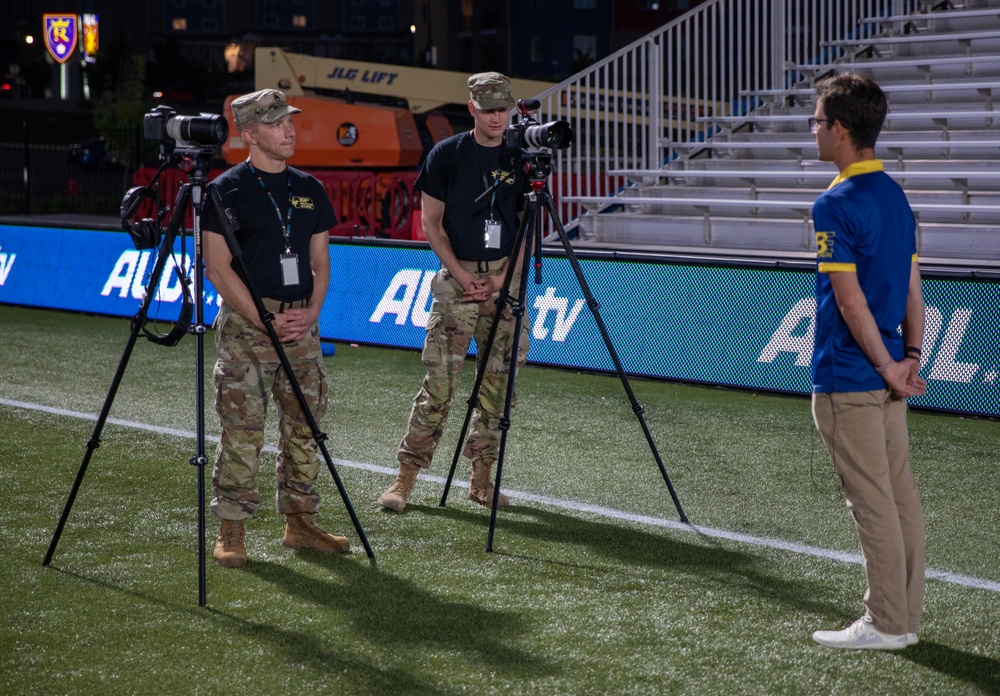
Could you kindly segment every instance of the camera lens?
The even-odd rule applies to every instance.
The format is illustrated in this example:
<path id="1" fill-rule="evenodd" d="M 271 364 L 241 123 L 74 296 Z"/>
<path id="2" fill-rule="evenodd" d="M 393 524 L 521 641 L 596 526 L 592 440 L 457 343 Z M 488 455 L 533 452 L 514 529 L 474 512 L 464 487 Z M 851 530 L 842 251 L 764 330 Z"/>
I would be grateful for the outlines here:
<path id="1" fill-rule="evenodd" d="M 201 116 L 180 116 L 172 118 L 167 122 L 166 129 L 168 135 L 179 143 L 195 143 L 203 145 L 222 145 L 228 136 L 228 122 L 220 115 L 203 115 Z"/>
<path id="2" fill-rule="evenodd" d="M 524 141 L 528 146 L 537 148 L 564 149 L 568 148 L 572 145 L 574 134 L 568 122 L 564 121 L 553 121 L 545 124 L 528 126 L 524 131 Z"/>

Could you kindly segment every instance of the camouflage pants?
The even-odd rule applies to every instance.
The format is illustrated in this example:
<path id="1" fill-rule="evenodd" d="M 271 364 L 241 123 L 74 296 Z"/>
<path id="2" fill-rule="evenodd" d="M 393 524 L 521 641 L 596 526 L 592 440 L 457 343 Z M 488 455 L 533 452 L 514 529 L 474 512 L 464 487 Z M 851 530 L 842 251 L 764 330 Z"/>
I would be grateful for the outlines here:
<path id="1" fill-rule="evenodd" d="M 401 464 L 412 463 L 425 468 L 429 466 L 445 426 L 471 340 L 475 338 L 478 347 L 484 348 L 496 309 L 496 297 L 484 302 L 461 302 L 462 290 L 460 284 L 443 268 L 432 281 L 433 300 L 427 323 L 427 332 L 422 357 L 427 373 L 413 402 L 407 431 L 397 450 L 397 459 Z M 464 454 L 471 459 L 496 458 L 500 439 L 499 421 L 503 413 L 515 325 L 513 313 L 506 307 L 496 334 L 492 351 L 486 363 L 477 406 L 474 410 Z M 527 356 L 529 324 L 526 312 L 518 348 L 518 366 L 524 365 Z M 516 297 L 520 283 L 520 275 L 514 274 L 509 293 Z M 483 357 L 480 353 L 476 365 L 482 369 Z M 491 274 L 505 273 L 501 269 Z"/>
<path id="2" fill-rule="evenodd" d="M 279 451 L 276 462 L 277 483 L 276 506 L 278 513 L 317 512 L 319 499 L 315 486 L 320 464 L 315 439 L 267 333 L 257 328 L 245 317 L 223 305 L 215 326 L 218 357 L 214 370 L 216 408 L 220 418 L 222 432 L 216 452 L 211 510 L 218 518 L 232 520 L 245 519 L 256 513 L 260 500 L 257 478 L 260 454 L 264 444 L 265 420 L 269 397 L 274 399 L 279 421 Z M 281 344 L 317 423 L 325 413 L 328 395 L 327 374 L 320 347 L 318 325 L 314 325 L 308 336 L 298 341 Z"/>

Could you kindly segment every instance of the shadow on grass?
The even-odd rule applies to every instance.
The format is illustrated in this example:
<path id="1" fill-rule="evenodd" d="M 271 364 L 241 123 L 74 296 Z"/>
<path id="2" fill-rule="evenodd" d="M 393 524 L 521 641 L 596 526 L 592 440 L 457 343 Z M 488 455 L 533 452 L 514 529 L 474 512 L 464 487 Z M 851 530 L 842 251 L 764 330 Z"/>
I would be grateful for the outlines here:
<path id="1" fill-rule="evenodd" d="M 426 656 L 447 651 L 468 655 L 468 662 L 483 673 L 494 671 L 526 677 L 549 674 L 557 670 L 543 658 L 505 645 L 524 631 L 527 618 L 514 611 L 499 612 L 439 599 L 404 580 L 350 560 L 305 552 L 299 556 L 344 579 L 344 584 L 311 578 L 284 565 L 253 560 L 244 571 L 282 588 L 302 603 L 311 603 L 352 621 L 359 635 L 381 646 L 394 656 L 392 664 L 376 663 L 367 644 L 352 651 L 349 638 L 334 646 L 324 630 L 294 630 L 271 623 L 258 622 L 213 607 L 172 601 L 160 594 L 125 588 L 113 582 L 54 565 L 50 569 L 118 595 L 130 597 L 139 605 L 155 604 L 170 613 L 221 622 L 220 630 L 241 635 L 251 644 L 271 645 L 275 653 L 286 653 L 285 662 L 273 665 L 276 671 L 286 670 L 286 665 L 297 665 L 323 677 L 334 693 L 405 693 L 435 695 L 454 692 L 441 688 L 429 666 L 423 679 L 419 668 L 429 662 Z"/>
<path id="2" fill-rule="evenodd" d="M 333 693 L 417 693 L 435 696 L 447 693 L 432 682 L 432 677 L 422 679 L 415 675 L 410 664 L 378 665 L 360 658 L 361 651 L 334 650 L 328 647 L 328 643 L 322 636 L 281 628 L 272 624 L 260 623 L 209 608 L 210 613 L 231 625 L 250 641 L 270 644 L 283 650 L 287 655 L 287 664 L 303 665 L 315 673 L 330 675 L 323 680 Z"/>
<path id="3" fill-rule="evenodd" d="M 466 655 L 470 665 L 479 665 L 484 673 L 496 672 L 527 678 L 558 672 L 557 668 L 543 657 L 513 646 L 527 631 L 530 620 L 527 612 L 509 609 L 500 611 L 445 598 L 412 582 L 365 563 L 358 563 L 339 557 L 301 551 L 300 558 L 317 565 L 332 576 L 339 576 L 343 582 L 337 583 L 308 576 L 285 565 L 258 561 L 247 565 L 247 571 L 261 579 L 279 586 L 299 601 L 319 606 L 351 623 L 356 634 L 398 656 L 412 655 L 413 664 L 424 664 L 426 656 L 452 652 Z M 385 686 L 385 693 L 429 693 L 425 685 L 414 689 L 412 667 L 409 671 L 400 668 Z"/>
<path id="4" fill-rule="evenodd" d="M 934 671 L 977 687 L 983 694 L 1000 694 L 1000 659 L 974 654 L 937 643 L 922 641 L 920 643 L 905 650 L 902 655 L 905 659 Z"/>
<path id="5" fill-rule="evenodd" d="M 570 547 L 585 547 L 592 554 L 603 556 L 612 564 L 642 567 L 690 576 L 698 583 L 712 582 L 730 589 L 743 586 L 763 597 L 789 607 L 834 619 L 844 619 L 847 615 L 831 604 L 832 588 L 805 580 L 790 580 L 779 572 L 771 572 L 770 561 L 749 553 L 723 548 L 716 544 L 688 543 L 669 533 L 653 533 L 629 526 L 591 520 L 533 507 L 511 505 L 498 517 L 494 540 L 495 553 L 518 557 L 501 549 L 512 545 L 503 541 L 504 535 L 512 534 L 539 541 Z M 489 512 L 464 510 L 456 507 L 411 506 L 423 514 L 444 516 L 459 521 L 488 525 Z M 561 563 L 550 558 L 533 558 L 548 563 Z"/>

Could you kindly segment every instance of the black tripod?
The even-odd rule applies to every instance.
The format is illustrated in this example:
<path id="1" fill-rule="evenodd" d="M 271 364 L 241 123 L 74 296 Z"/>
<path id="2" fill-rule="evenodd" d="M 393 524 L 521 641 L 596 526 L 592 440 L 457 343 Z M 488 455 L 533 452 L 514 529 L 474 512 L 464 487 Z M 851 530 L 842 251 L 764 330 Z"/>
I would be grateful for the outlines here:
<path id="1" fill-rule="evenodd" d="M 168 165 L 182 162 L 186 171 L 189 167 L 189 181 L 181 185 L 177 195 L 171 219 L 164 234 L 140 309 L 131 321 L 131 331 L 100 413 L 87 445 L 86 451 L 44 560 L 44 567 L 50 563 L 94 451 L 100 444 L 100 436 L 126 369 L 128 361 L 141 332 L 145 332 L 150 339 L 166 345 L 175 345 L 186 332 L 194 333 L 196 345 L 196 454 L 188 461 L 198 469 L 198 524 L 199 606 L 206 605 L 205 486 L 205 466 L 208 461 L 205 450 L 204 358 L 203 269 L 201 222 L 205 199 L 207 176 L 211 161 L 210 153 L 199 151 L 184 156 L 174 153 L 165 158 L 152 181 L 141 191 L 133 188 L 122 205 L 123 223 L 138 207 L 142 196 L 132 196 L 134 191 L 146 195 L 155 188 L 160 175 Z M 194 323 L 161 341 L 145 329 L 151 304 L 175 240 L 190 206 L 193 214 L 192 229 L 195 249 L 194 270 Z M 298 401 L 369 558 L 374 559 L 374 554 L 325 444 L 327 435 L 320 430 L 290 365 L 273 325 L 274 316 L 265 307 L 248 273 L 235 233 L 236 228 L 227 216 L 217 215 L 218 221 L 234 259 L 238 273 L 248 289 Z M 137 235 L 144 235 L 149 248 L 157 246 L 152 236 L 153 220 L 143 220 L 136 224 L 145 230 L 131 231 L 138 247 Z M 178 271 L 187 298 L 190 282 Z M 188 321 L 183 312 L 177 326 Z M 212 201 L 221 211 L 221 201 Z M 217 199 L 219 193 L 211 189 Z"/>
<path id="2" fill-rule="evenodd" d="M 594 316 L 617 373 L 643 431 L 682 522 L 687 523 L 687 519 L 643 415 L 645 409 L 637 400 L 598 309 L 599 305 L 591 293 L 545 182 L 551 170 L 549 155 L 538 153 L 525 153 L 524 168 L 529 174 L 530 191 L 526 195 L 526 206 L 517 231 L 511 256 L 497 302 L 497 307 L 485 344 L 478 351 L 482 358 L 468 403 L 468 407 L 457 446 L 439 506 L 445 506 L 451 484 L 467 433 L 473 409 L 477 403 L 484 376 L 486 361 L 491 352 L 504 307 L 509 304 L 515 321 L 504 408 L 500 423 L 501 432 L 494 491 L 486 550 L 492 552 L 506 442 L 515 386 L 520 338 L 524 320 L 528 269 L 528 261 L 534 252 L 535 283 L 541 283 L 541 240 L 540 205 L 544 206 L 556 228 L 561 242 L 589 307 Z M 521 268 L 521 280 L 517 299 L 512 297 L 509 292 L 516 264 L 513 260 L 520 257 L 523 261 Z"/>

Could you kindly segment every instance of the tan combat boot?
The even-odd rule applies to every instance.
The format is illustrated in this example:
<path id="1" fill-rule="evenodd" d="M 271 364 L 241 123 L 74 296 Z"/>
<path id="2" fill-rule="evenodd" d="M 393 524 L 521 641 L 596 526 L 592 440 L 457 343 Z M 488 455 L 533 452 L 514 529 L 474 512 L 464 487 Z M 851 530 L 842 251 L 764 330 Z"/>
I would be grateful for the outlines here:
<path id="1" fill-rule="evenodd" d="M 214 549 L 213 556 L 216 564 L 226 567 L 245 567 L 247 563 L 247 555 L 245 545 L 245 524 L 243 520 L 222 520 L 219 534 Z"/>
<path id="2" fill-rule="evenodd" d="M 314 522 L 310 513 L 298 513 L 286 515 L 286 526 L 282 544 L 285 548 L 296 549 L 306 549 L 328 553 L 343 553 L 349 551 L 350 547 L 348 539 L 342 536 L 336 536 L 325 531 Z"/>
<path id="3" fill-rule="evenodd" d="M 394 482 L 378 499 L 378 504 L 385 508 L 399 512 L 403 511 L 415 485 L 416 479 L 421 467 L 411 463 L 401 463 L 399 472 Z"/>
<path id="4" fill-rule="evenodd" d="M 484 506 L 492 508 L 495 487 L 491 481 L 491 473 L 494 462 L 493 458 L 477 458 L 472 461 L 470 484 L 469 499 Z M 498 499 L 498 507 L 506 507 L 509 503 L 509 499 L 501 492 Z"/>

